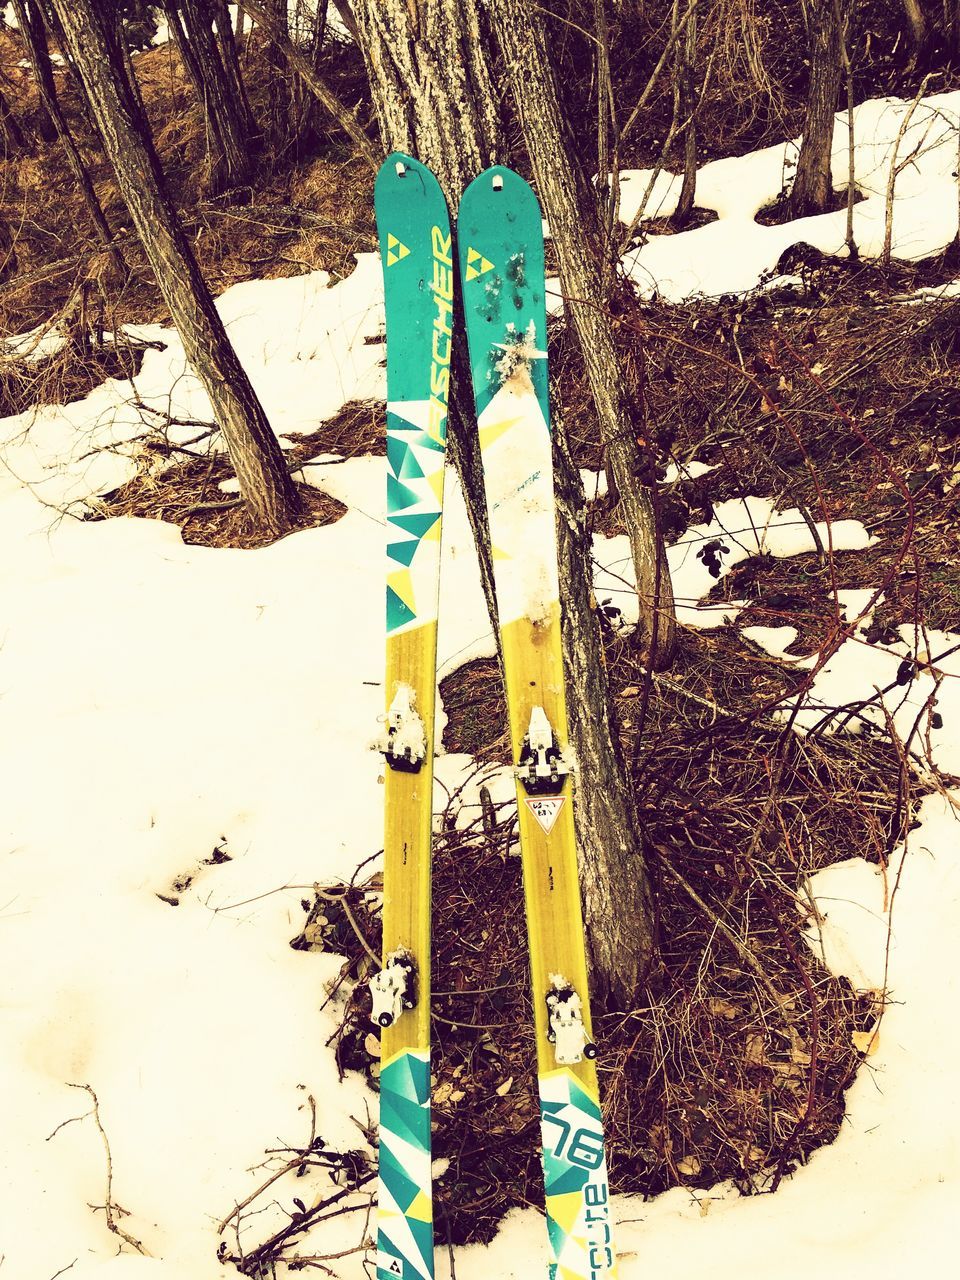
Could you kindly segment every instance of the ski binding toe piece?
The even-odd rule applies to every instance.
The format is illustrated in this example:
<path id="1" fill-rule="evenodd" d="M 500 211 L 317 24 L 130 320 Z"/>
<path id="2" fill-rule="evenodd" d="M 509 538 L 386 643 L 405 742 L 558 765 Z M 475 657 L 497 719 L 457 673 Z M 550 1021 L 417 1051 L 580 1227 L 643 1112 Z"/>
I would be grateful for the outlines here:
<path id="1" fill-rule="evenodd" d="M 597 1053 L 596 1045 L 588 1040 L 582 1017 L 581 999 L 571 984 L 560 975 L 552 975 L 553 986 L 546 996 L 549 1024 L 548 1039 L 554 1044 L 556 1061 L 560 1065 L 570 1065 L 580 1062 L 583 1058 L 594 1059 Z"/>
<path id="2" fill-rule="evenodd" d="M 426 734 L 423 722 L 414 706 L 415 698 L 414 690 L 408 684 L 399 684 L 386 715 L 386 732 L 378 744 L 390 767 L 403 772 L 418 772 L 426 757 Z"/>
<path id="3" fill-rule="evenodd" d="M 542 706 L 533 706 L 517 769 L 518 777 L 529 795 L 555 794 L 562 789 L 565 777 L 571 772 L 571 768 L 557 744 L 553 729 Z"/>
<path id="4" fill-rule="evenodd" d="M 381 1028 L 391 1027 L 404 1011 L 414 1008 L 416 1001 L 416 963 L 411 953 L 401 949 L 392 954 L 379 972 L 370 979 L 369 985 L 372 997 L 371 1020 Z"/>

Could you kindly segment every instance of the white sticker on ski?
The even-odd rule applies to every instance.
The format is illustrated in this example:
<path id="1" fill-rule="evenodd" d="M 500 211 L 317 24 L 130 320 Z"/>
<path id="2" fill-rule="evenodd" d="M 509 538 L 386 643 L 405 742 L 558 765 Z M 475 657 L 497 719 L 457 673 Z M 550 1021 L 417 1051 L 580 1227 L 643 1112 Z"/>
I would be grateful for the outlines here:
<path id="1" fill-rule="evenodd" d="M 562 796 L 554 797 L 525 797 L 525 802 L 543 831 L 549 835 L 555 824 L 566 797 Z"/>

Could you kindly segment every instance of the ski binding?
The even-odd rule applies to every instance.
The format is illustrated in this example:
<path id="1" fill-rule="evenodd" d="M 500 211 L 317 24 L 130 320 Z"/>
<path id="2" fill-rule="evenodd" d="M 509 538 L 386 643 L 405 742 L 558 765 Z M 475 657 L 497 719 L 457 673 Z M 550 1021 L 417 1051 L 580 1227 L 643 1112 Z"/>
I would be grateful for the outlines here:
<path id="1" fill-rule="evenodd" d="M 372 997 L 371 1020 L 382 1028 L 390 1027 L 396 1022 L 404 1011 L 414 1008 L 416 1003 L 416 963 L 412 954 L 404 949 L 399 949 L 390 955 L 381 970 L 370 979 L 369 985 Z"/>
<path id="2" fill-rule="evenodd" d="M 377 745 L 392 768 L 404 772 L 418 772 L 426 758 L 427 744 L 424 724 L 414 707 L 415 693 L 409 685 L 399 684 L 386 715 L 386 732 Z"/>
<path id="3" fill-rule="evenodd" d="M 557 744 L 554 732 L 542 706 L 534 706 L 517 767 L 517 775 L 529 795 L 555 794 L 562 789 L 565 777 L 573 771 Z"/>
<path id="4" fill-rule="evenodd" d="M 593 1060 L 597 1055 L 596 1045 L 588 1040 L 583 1022 L 581 999 L 571 984 L 559 975 L 551 975 L 553 986 L 546 996 L 549 1023 L 548 1038 L 554 1045 L 556 1061 L 560 1065 L 573 1065 L 585 1058 Z"/>

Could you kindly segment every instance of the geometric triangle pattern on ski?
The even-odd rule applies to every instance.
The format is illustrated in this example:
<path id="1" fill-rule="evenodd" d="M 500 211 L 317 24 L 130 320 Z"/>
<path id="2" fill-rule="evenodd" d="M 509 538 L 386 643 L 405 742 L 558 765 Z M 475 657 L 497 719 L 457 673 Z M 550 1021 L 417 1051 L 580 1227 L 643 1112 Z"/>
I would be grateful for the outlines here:
<path id="1" fill-rule="evenodd" d="M 388 543 L 387 550 L 389 558 L 395 563 L 409 566 L 419 546 L 419 541 L 414 538 L 403 542 Z"/>
<path id="2" fill-rule="evenodd" d="M 392 513 L 416 505 L 419 500 L 419 495 L 415 490 L 403 484 L 393 476 L 387 475 L 387 498 L 388 512 Z"/>
<path id="3" fill-rule="evenodd" d="M 517 424 L 524 420 L 520 417 L 513 417 L 498 421 L 484 421 L 479 429 L 481 448 L 487 448 L 498 438 Z"/>
<path id="4" fill-rule="evenodd" d="M 417 539 L 421 538 L 432 529 L 441 518 L 439 510 L 409 514 L 396 514 L 390 516 L 389 523 L 396 528 L 403 530 Z"/>

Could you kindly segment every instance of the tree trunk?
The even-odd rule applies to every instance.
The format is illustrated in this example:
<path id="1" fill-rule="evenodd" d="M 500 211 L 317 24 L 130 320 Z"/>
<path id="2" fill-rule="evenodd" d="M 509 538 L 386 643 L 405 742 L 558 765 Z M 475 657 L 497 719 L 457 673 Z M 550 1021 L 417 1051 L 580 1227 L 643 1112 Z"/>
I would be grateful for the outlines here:
<path id="1" fill-rule="evenodd" d="M 623 762 L 612 735 L 608 691 L 598 620 L 592 602 L 591 536 L 585 520 L 582 485 L 558 434 L 556 490 L 559 510 L 558 536 L 568 701 L 580 711 L 571 718 L 571 740 L 578 763 L 577 804 L 579 846 L 585 885 L 585 901 L 597 995 L 624 1003 L 631 997 L 651 951 L 652 931 L 649 890 Z M 385 147 L 414 154 L 434 169 L 453 208 L 467 182 L 496 159 L 507 158 L 492 68 L 503 65 L 485 39 L 476 0 L 437 0 L 429 6 L 429 42 L 425 37 L 426 5 L 409 3 L 382 4 L 382 0 L 357 0 L 354 11 Z M 450 408 L 450 450 L 465 493 L 491 619 L 496 615 L 479 449 L 469 397 L 470 373 L 462 336 L 455 346 L 451 386 L 457 389 Z M 556 183 L 562 180 L 546 161 L 536 176 L 550 219 L 554 215 Z M 568 171 L 571 156 L 550 150 L 551 164 Z M 573 238 L 568 225 L 580 212 L 571 208 L 560 253 Z M 565 289 L 570 297 L 590 297 L 577 291 L 580 276 Z M 524 96 L 515 88 L 523 124 L 527 127 Z M 525 24 L 536 20 L 527 8 L 516 19 Z M 615 357 L 607 379 L 617 384 Z M 596 194 L 590 193 L 595 218 L 599 218 Z M 524 95 L 535 91 L 525 78 Z M 537 147 L 545 140 L 536 132 Z"/>
<path id="2" fill-rule="evenodd" d="M 915 66 L 917 62 L 925 51 L 928 32 L 927 19 L 919 0 L 902 0 L 902 6 L 910 28 L 912 49 L 911 66 Z"/>
<path id="3" fill-rule="evenodd" d="M 640 413 L 624 378 L 607 309 L 610 300 L 606 280 L 613 280 L 613 247 L 603 233 L 598 197 L 565 130 L 541 24 L 533 15 L 506 0 L 486 0 L 497 33 L 543 207 L 558 251 L 561 281 L 568 315 L 584 357 L 589 386 L 597 409 L 607 460 L 619 498 L 622 517 L 630 538 L 640 604 L 643 641 L 655 665 L 667 665 L 674 646 L 675 627 L 669 573 L 650 490 L 640 479 L 648 469 L 638 441 Z"/>
<path id="4" fill-rule="evenodd" d="M 508 0 L 487 0 L 544 210 L 557 248 L 568 318 L 583 353 L 588 382 L 596 406 L 606 455 L 620 498 L 621 515 L 629 532 L 641 604 L 641 621 L 650 662 L 666 659 L 674 645 L 673 600 L 663 543 L 650 490 L 639 477 L 644 465 L 637 438 L 637 407 L 626 387 L 606 308 L 611 246 L 603 234 L 599 200 L 566 135 L 540 17 Z M 590 537 L 583 516 L 584 501 L 579 475 L 563 449 L 558 472 L 565 510 L 561 575 L 567 614 L 563 623 L 572 704 L 587 711 L 572 718 L 572 736 L 579 769 L 580 851 L 584 871 L 585 905 L 593 963 L 601 987 L 612 1001 L 622 1005 L 633 995 L 647 967 L 654 945 L 652 896 L 631 789 L 611 724 L 611 709 L 596 618 L 591 619 Z"/>
<path id="5" fill-rule="evenodd" d="M 30 0 L 13 0 L 13 8 L 37 81 L 41 99 L 47 115 L 63 148 L 70 168 L 81 191 L 99 242 L 108 247 L 118 268 L 122 270 L 124 265 L 118 249 L 111 245 L 112 233 L 88 171 L 84 163 L 61 107 L 57 93 L 47 43 L 47 33 L 42 14 L 38 6 Z"/>
<path id="6" fill-rule="evenodd" d="M 106 152 L 116 173 L 118 184 L 184 345 L 186 356 L 209 396 L 235 468 L 241 492 L 259 525 L 269 534 L 280 535 L 288 530 L 300 507 L 296 488 L 288 473 L 283 453 L 252 387 L 230 343 L 185 234 L 164 191 L 163 177 L 147 126 L 127 86 L 120 53 L 95 0 L 54 0 L 70 50 L 86 86 Z"/>
<path id="7" fill-rule="evenodd" d="M 257 126 L 241 71 L 237 41 L 240 37 L 234 33 L 226 0 L 214 0 L 214 23 L 225 72 L 231 85 L 231 90 L 242 112 L 242 128 L 245 138 L 252 139 L 258 134 Z M 237 22 L 242 26 L 243 18 L 242 10 L 238 9 Z"/>
<path id="8" fill-rule="evenodd" d="M 0 90 L 0 129 L 7 151 L 22 150 L 26 144 L 25 136 L 16 116 L 2 92 Z"/>
<path id="9" fill-rule="evenodd" d="M 268 125 L 267 132 L 268 146 L 272 160 L 276 161 L 287 146 L 288 140 L 291 100 L 286 70 L 287 65 L 282 46 L 290 41 L 287 7 L 287 0 L 261 0 L 271 17 L 271 31 L 276 33 L 277 39 L 266 31 L 265 51 L 268 68 Z"/>
<path id="10" fill-rule="evenodd" d="M 11 0 L 14 15 L 38 88 L 43 110 L 40 127 L 40 137 L 46 141 L 53 141 L 61 136 L 55 117 L 48 104 L 52 101 L 56 103 L 56 110 L 60 111 L 48 46 L 47 35 L 40 9 L 30 0 Z"/>
<path id="11" fill-rule="evenodd" d="M 163 6 L 201 105 L 207 129 L 208 143 L 211 159 L 209 181 L 210 193 L 215 196 L 249 185 L 252 167 L 249 140 L 244 130 L 245 118 L 243 103 L 238 97 L 236 85 L 224 65 L 219 42 L 213 28 L 217 7 L 212 0 L 163 0 Z"/>
<path id="12" fill-rule="evenodd" d="M 832 198 L 831 155 L 834 131 L 834 121 L 842 75 L 840 31 L 843 5 L 835 6 L 834 0 L 809 0 L 807 12 L 808 20 L 809 78 L 805 122 L 796 175 L 790 202 L 791 212 L 795 218 L 828 210 Z"/>
<path id="13" fill-rule="evenodd" d="M 697 141 L 696 118 L 698 99 L 695 86 L 695 63 L 697 40 L 697 22 L 696 5 L 690 8 L 684 40 L 678 40 L 676 47 L 679 118 L 683 121 L 684 157 L 683 181 L 674 218 L 675 225 L 681 227 L 688 221 L 694 205 L 697 175 Z"/>
<path id="14" fill-rule="evenodd" d="M 238 0 L 239 6 L 267 33 L 282 52 L 291 68 L 300 76 L 319 101 L 350 137 L 372 168 L 376 169 L 378 161 L 374 149 L 353 112 L 341 104 L 306 57 L 285 37 L 273 19 L 271 11 L 266 8 L 262 0 Z"/>
<path id="15" fill-rule="evenodd" d="M 344 27 L 355 42 L 360 43 L 360 35 L 357 22 L 354 16 L 350 0 L 333 0 L 334 6 L 337 10 Z"/>

